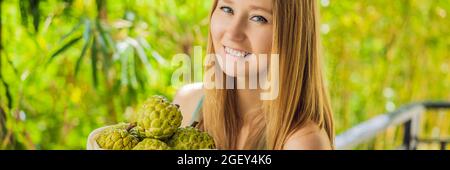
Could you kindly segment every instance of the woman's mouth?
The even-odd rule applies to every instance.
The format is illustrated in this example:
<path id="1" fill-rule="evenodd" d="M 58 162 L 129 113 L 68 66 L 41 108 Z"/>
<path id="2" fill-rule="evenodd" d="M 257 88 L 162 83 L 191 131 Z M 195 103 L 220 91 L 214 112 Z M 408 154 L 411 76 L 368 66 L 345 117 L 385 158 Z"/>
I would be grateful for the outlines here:
<path id="1" fill-rule="evenodd" d="M 244 51 L 239 50 L 224 46 L 225 51 L 226 55 L 232 56 L 236 58 L 244 58 L 251 54 L 251 53 Z"/>

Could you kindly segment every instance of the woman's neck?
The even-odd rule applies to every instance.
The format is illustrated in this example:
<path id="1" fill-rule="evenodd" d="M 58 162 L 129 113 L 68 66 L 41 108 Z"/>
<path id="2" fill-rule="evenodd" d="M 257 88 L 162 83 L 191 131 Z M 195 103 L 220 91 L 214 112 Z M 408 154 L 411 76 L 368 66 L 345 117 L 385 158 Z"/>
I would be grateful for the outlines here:
<path id="1" fill-rule="evenodd" d="M 244 90 L 240 89 L 236 91 L 237 102 L 236 100 L 237 109 L 236 110 L 240 116 L 242 122 L 237 141 L 237 149 L 249 149 L 247 145 L 248 145 L 248 140 L 255 139 L 255 132 L 258 132 L 258 130 L 254 128 L 259 128 L 258 123 L 260 121 L 262 101 L 260 99 L 260 90 L 256 90 L 246 89 Z"/>
<path id="2" fill-rule="evenodd" d="M 240 115 L 242 119 L 244 124 L 248 123 L 259 114 L 260 114 L 259 110 L 261 109 L 262 103 L 260 99 L 260 90 L 258 89 L 240 89 L 236 91 L 237 95 L 237 111 L 239 115 Z"/>

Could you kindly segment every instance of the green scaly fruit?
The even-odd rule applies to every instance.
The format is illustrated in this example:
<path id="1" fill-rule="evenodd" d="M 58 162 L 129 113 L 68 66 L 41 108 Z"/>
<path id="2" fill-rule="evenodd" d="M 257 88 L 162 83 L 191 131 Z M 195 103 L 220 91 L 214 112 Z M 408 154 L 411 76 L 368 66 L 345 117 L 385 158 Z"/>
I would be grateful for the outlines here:
<path id="1" fill-rule="evenodd" d="M 179 128 L 168 142 L 169 146 L 176 150 L 193 150 L 212 149 L 216 149 L 215 144 L 213 139 L 210 135 L 195 128 L 191 127 L 186 127 L 188 128 Z"/>
<path id="2" fill-rule="evenodd" d="M 138 137 L 142 142 L 142 139 L 146 138 L 146 137 L 144 133 L 144 129 L 142 127 L 138 126 L 135 127 L 130 130 L 130 134 L 131 134 Z"/>
<path id="3" fill-rule="evenodd" d="M 173 134 L 181 124 L 182 119 L 182 115 L 178 105 L 173 104 L 168 101 L 165 97 L 159 96 L 152 96 L 143 104 L 138 113 L 138 118 L 137 125 L 139 126 L 144 137 L 151 138 L 160 139 L 162 140 L 167 139 L 173 135 Z"/>
<path id="4" fill-rule="evenodd" d="M 107 133 L 112 131 L 116 129 L 123 129 L 132 128 L 127 132 L 132 135 L 137 137 L 141 140 L 140 141 L 144 138 L 143 134 L 143 130 L 138 125 L 137 127 L 137 123 L 126 123 L 122 122 L 115 125 L 113 125 L 108 128 L 103 130 L 102 133 Z"/>
<path id="5" fill-rule="evenodd" d="M 156 139 L 146 138 L 134 147 L 133 150 L 169 150 L 171 149 L 167 144 L 162 141 Z"/>
<path id="6" fill-rule="evenodd" d="M 98 144 L 102 149 L 113 150 L 130 150 L 137 145 L 140 141 L 140 140 L 137 135 L 132 134 L 132 130 L 130 129 L 133 129 L 135 125 L 131 124 L 119 124 L 114 126 L 113 126 L 104 130 L 96 137 L 96 141 Z"/>

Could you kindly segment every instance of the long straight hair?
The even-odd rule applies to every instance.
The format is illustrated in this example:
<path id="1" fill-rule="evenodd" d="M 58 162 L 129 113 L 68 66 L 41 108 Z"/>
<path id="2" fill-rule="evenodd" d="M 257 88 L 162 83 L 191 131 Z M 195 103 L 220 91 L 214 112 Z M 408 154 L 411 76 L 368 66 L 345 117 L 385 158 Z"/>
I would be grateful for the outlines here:
<path id="1" fill-rule="evenodd" d="M 279 95 L 275 100 L 264 101 L 260 114 L 252 127 L 252 131 L 243 149 L 271 149 L 278 150 L 283 149 L 284 145 L 289 137 L 308 123 L 312 122 L 325 130 L 330 140 L 331 145 L 334 149 L 334 132 L 332 112 L 328 95 L 323 78 L 321 59 L 319 53 L 319 44 L 318 23 L 319 15 L 316 0 L 273 0 L 273 31 L 272 54 L 279 54 Z M 205 97 L 202 114 L 203 118 L 198 126 L 213 136 L 218 149 L 237 149 L 237 142 L 242 123 L 240 116 L 236 111 L 236 89 L 205 89 Z M 211 35 L 209 31 L 207 54 L 215 54 Z M 210 19 L 216 7 L 218 0 L 214 0 L 211 12 Z M 223 73 L 223 77 L 227 76 Z"/>

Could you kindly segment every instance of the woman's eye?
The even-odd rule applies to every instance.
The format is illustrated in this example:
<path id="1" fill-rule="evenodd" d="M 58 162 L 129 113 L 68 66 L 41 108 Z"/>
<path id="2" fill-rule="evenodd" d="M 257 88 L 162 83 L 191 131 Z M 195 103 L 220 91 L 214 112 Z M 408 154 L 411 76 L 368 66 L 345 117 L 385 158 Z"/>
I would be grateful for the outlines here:
<path id="1" fill-rule="evenodd" d="M 219 8 L 226 13 L 233 14 L 233 10 L 229 7 L 224 6 L 224 7 Z"/>
<path id="2" fill-rule="evenodd" d="M 269 21 L 267 19 L 261 16 L 255 16 L 251 18 L 251 20 L 259 23 L 266 23 Z"/>

